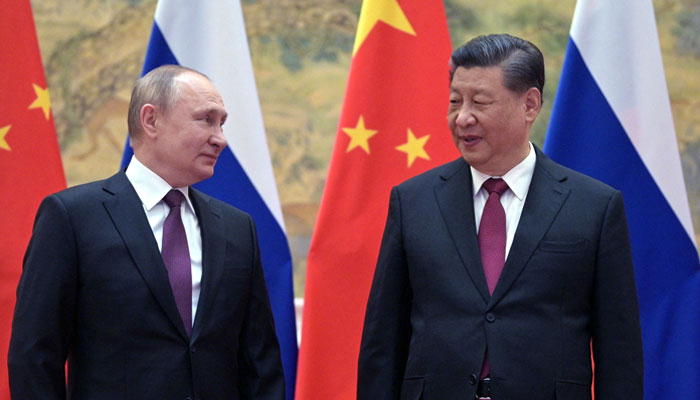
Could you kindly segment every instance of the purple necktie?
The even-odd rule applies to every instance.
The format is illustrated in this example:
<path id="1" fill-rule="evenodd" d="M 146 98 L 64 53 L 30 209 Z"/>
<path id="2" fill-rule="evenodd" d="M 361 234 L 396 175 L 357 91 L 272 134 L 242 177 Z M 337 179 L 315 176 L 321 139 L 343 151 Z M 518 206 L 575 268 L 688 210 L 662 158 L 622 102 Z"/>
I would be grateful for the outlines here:
<path id="1" fill-rule="evenodd" d="M 166 267 L 174 298 L 188 335 L 191 335 L 192 324 L 191 320 L 192 310 L 192 289 L 191 262 L 185 230 L 181 217 L 181 204 L 185 197 L 179 190 L 170 190 L 162 200 L 170 207 L 170 211 L 164 222 L 161 254 Z"/>
<path id="2" fill-rule="evenodd" d="M 483 211 L 478 234 L 478 239 L 483 267 L 489 291 L 492 295 L 503 268 L 505 261 L 506 233 L 506 218 L 504 209 L 500 201 L 501 195 L 508 189 L 508 185 L 503 179 L 497 178 L 490 178 L 482 184 L 489 194 Z M 482 379 L 489 375 L 488 351 L 483 364 L 481 376 Z"/>

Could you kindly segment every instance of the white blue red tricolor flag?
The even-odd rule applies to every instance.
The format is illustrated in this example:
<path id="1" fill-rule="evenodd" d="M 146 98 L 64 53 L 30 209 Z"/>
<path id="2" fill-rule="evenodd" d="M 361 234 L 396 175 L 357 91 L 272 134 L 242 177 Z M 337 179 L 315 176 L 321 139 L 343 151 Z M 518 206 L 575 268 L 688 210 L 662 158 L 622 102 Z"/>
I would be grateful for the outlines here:
<path id="1" fill-rule="evenodd" d="M 297 346 L 293 298 L 292 263 L 262 119 L 241 6 L 239 0 L 198 1 L 180 0 L 160 0 L 157 5 L 154 24 L 144 64 L 143 74 L 163 64 L 176 64 L 192 68 L 207 75 L 220 92 L 229 115 L 224 130 L 228 145 L 218 160 L 213 177 L 196 185 L 197 189 L 237 207 L 251 214 L 257 226 L 264 270 L 282 354 L 288 400 L 293 399 L 297 359 Z M 127 165 L 133 153 L 127 144 L 122 165 Z"/>
<path id="2" fill-rule="evenodd" d="M 638 288 L 644 351 L 645 399 L 700 399 L 700 264 L 687 197 L 664 73 L 652 0 L 621 0 L 609 1 L 579 0 L 574 14 L 567 51 L 544 150 L 554 160 L 605 182 L 622 191 L 625 200 Z"/>

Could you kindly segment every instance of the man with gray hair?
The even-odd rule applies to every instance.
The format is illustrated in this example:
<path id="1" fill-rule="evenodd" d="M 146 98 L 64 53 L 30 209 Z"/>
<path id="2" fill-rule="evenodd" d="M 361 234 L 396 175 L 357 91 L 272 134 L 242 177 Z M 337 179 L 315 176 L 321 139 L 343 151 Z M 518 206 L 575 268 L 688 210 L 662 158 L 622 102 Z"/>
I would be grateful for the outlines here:
<path id="1" fill-rule="evenodd" d="M 19 283 L 8 360 L 11 397 L 24 400 L 39 399 L 285 399 L 282 365 L 260 259 L 255 226 L 250 216 L 189 186 L 212 176 L 217 159 L 226 144 L 222 129 L 227 116 L 221 96 L 206 76 L 191 69 L 171 65 L 157 68 L 137 81 L 132 93 L 128 122 L 134 156 L 127 168 L 108 179 L 73 187 L 46 197 L 40 206 Z"/>
<path id="2" fill-rule="evenodd" d="M 462 157 L 409 180 L 392 189 L 387 220 L 367 308 L 359 358 L 357 399 L 479 399 L 512 400 L 591 399 L 592 368 L 591 351 L 595 362 L 595 400 L 637 400 L 643 397 L 643 358 L 636 288 L 622 193 L 602 183 L 553 162 L 529 141 L 529 132 L 541 108 L 545 76 L 543 56 L 533 43 L 507 34 L 478 36 L 453 52 L 450 64 L 450 93 L 447 117 L 452 137 Z"/>

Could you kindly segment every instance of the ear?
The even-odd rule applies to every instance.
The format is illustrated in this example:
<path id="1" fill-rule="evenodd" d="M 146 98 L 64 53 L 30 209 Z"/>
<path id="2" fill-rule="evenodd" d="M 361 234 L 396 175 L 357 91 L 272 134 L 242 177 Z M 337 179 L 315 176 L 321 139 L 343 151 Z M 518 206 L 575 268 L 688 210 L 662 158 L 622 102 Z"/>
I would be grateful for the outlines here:
<path id="1" fill-rule="evenodd" d="M 157 128 L 156 126 L 159 115 L 158 109 L 154 105 L 150 104 L 144 104 L 140 111 L 140 120 L 143 132 L 146 137 L 153 138 L 157 135 Z"/>
<path id="2" fill-rule="evenodd" d="M 525 105 L 525 117 L 527 122 L 533 123 L 535 120 L 541 109 L 542 103 L 542 99 L 541 92 L 537 88 L 533 87 L 526 91 L 524 95 Z"/>

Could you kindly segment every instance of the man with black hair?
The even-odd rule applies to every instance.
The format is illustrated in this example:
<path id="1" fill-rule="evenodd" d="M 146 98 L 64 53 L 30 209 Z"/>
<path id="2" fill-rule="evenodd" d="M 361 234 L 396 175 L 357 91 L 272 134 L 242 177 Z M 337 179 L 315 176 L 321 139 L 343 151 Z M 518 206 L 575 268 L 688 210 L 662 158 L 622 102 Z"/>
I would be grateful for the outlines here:
<path id="1" fill-rule="evenodd" d="M 448 122 L 454 142 L 463 157 L 408 180 L 392 189 L 386 225 L 366 313 L 359 359 L 357 399 L 480 399 L 511 400 L 590 399 L 592 377 L 591 348 L 595 365 L 595 400 L 643 399 L 643 358 L 636 288 L 622 193 L 602 183 L 553 162 L 528 140 L 531 128 L 540 110 L 545 77 L 543 55 L 532 43 L 507 34 L 479 36 L 453 52 L 450 64 L 450 91 Z"/>

